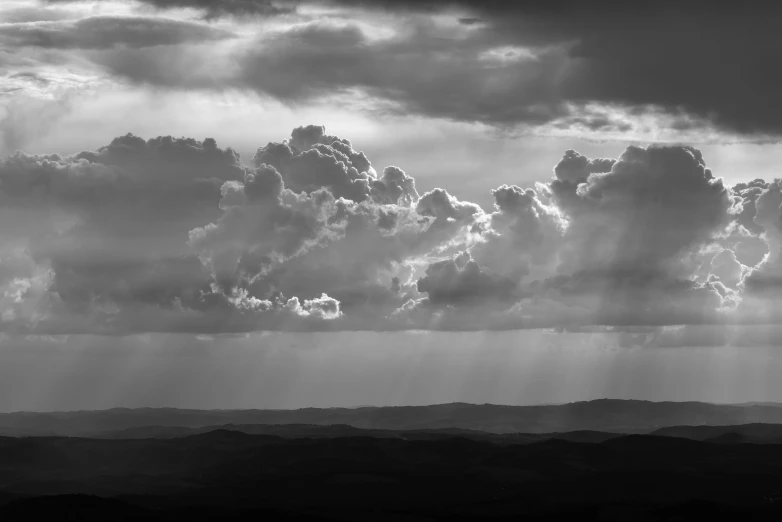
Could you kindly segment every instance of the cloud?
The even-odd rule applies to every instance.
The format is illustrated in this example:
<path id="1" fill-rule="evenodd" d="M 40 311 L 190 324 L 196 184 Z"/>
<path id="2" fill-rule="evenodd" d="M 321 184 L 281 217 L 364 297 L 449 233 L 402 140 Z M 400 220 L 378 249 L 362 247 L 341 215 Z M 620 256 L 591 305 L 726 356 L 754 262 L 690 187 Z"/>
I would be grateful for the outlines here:
<path id="1" fill-rule="evenodd" d="M 186 245 L 186 233 L 208 216 L 217 217 L 221 183 L 238 178 L 245 170 L 231 149 L 220 149 L 210 138 L 202 141 L 164 137 L 146 141 L 129 134 L 96 151 L 83 152 L 73 156 L 13 154 L 0 162 L 0 197 L 3 219 L 10 221 L 0 234 L 0 252 L 16 253 L 29 261 L 47 284 L 41 296 L 39 315 L 60 319 L 74 315 L 100 329 L 123 312 L 137 306 L 170 307 L 182 302 L 200 306 L 199 289 L 208 289 L 210 276 Z"/>
<path id="2" fill-rule="evenodd" d="M 567 150 L 560 161 L 554 168 L 554 172 L 556 179 L 555 185 L 566 184 L 578 184 L 584 182 L 592 174 L 610 172 L 616 160 L 608 158 L 592 159 L 580 154 L 574 150 Z"/>
<path id="3" fill-rule="evenodd" d="M 31 22 L 52 21 L 62 20 L 72 18 L 75 14 L 67 10 L 30 5 L 31 6 L 16 6 L 2 10 L 2 16 L 3 22 L 7 24 Z"/>
<path id="4" fill-rule="evenodd" d="M 591 174 L 582 185 L 569 184 L 569 192 L 552 190 L 559 206 L 570 223 L 566 235 L 567 258 L 563 262 L 581 269 L 636 270 L 676 270 L 675 264 L 688 263 L 686 257 L 692 248 L 709 242 L 711 237 L 728 225 L 732 218 L 731 210 L 734 203 L 728 188 L 710 172 L 698 150 L 682 146 L 645 148 L 630 146 L 612 166 L 609 172 Z"/>
<path id="5" fill-rule="evenodd" d="M 327 240 L 329 235 L 337 233 L 328 223 L 329 217 L 336 209 L 336 200 L 329 191 L 319 190 L 311 194 L 297 193 L 283 187 L 283 177 L 273 167 L 263 164 L 246 175 L 244 183 L 230 182 L 223 185 L 220 207 L 224 212 L 217 222 L 190 231 L 190 245 L 211 268 L 219 287 L 231 289 L 235 284 L 235 279 L 245 277 L 251 279 L 274 263 L 282 263 L 321 242 Z M 236 271 L 246 267 L 251 271 L 246 276 Z"/>
<path id="6" fill-rule="evenodd" d="M 726 286 L 730 288 L 735 288 L 744 281 L 745 277 L 749 270 L 748 266 L 744 265 L 738 260 L 734 251 L 727 249 L 723 249 L 714 256 L 711 261 L 710 275 L 716 278 Z"/>
<path id="7" fill-rule="evenodd" d="M 737 217 L 736 223 L 745 229 L 749 234 L 758 235 L 764 231 L 763 227 L 755 221 L 756 211 L 756 201 L 761 194 L 768 189 L 769 184 L 759 178 L 749 182 L 736 184 L 733 188 L 733 192 L 741 198 L 741 203 L 740 212 Z"/>
<path id="8" fill-rule="evenodd" d="M 218 1 L 210 0 L 137 0 L 142 3 L 161 10 L 184 8 L 197 9 L 203 11 L 204 18 L 211 19 L 226 16 L 257 16 L 270 17 L 296 13 L 296 7 L 293 2 L 284 0 L 277 2 L 270 0 L 222 0 Z M 48 3 L 69 3 L 73 0 L 47 0 Z"/>
<path id="9" fill-rule="evenodd" d="M 555 178 L 549 186 L 553 200 L 568 224 L 557 252 L 556 273 L 540 285 L 540 290 L 557 299 L 592 311 L 584 320 L 608 324 L 669 324 L 673 322 L 695 323 L 714 321 L 719 309 L 728 305 L 729 296 L 718 283 L 705 279 L 699 282 L 692 280 L 700 263 L 706 263 L 701 252 L 732 222 L 734 201 L 728 188 L 706 168 L 700 152 L 688 147 L 642 147 L 631 146 L 615 161 L 586 162 L 578 159 L 578 165 L 601 165 L 586 178 L 573 176 L 573 170 L 563 168 L 563 161 L 555 169 Z M 569 151 L 564 158 L 568 164 L 577 156 Z"/>
<path id="10" fill-rule="evenodd" d="M 394 27 L 395 35 L 385 38 L 372 38 L 358 24 L 315 21 L 279 30 L 265 36 L 241 56 L 241 71 L 235 80 L 246 87 L 286 100 L 296 101 L 361 90 L 377 98 L 393 102 L 400 112 L 410 112 L 465 121 L 482 121 L 495 124 L 542 123 L 567 113 L 549 87 L 561 68 L 562 52 L 557 49 L 536 50 L 537 58 L 505 63 L 494 62 L 483 58 L 484 53 L 502 43 L 490 34 L 469 37 L 458 32 L 441 34 L 429 24 L 415 21 L 404 26 Z M 426 77 L 408 74 L 409 70 L 428 70 Z"/>
<path id="11" fill-rule="evenodd" d="M 331 320 L 341 317 L 340 302 L 324 293 L 320 297 L 309 300 L 305 300 L 303 306 L 299 303 L 298 298 L 294 297 L 287 302 L 286 306 L 298 315 L 305 317 L 315 317 L 326 320 Z"/>
<path id="12" fill-rule="evenodd" d="M 352 149 L 350 142 L 326 135 L 324 128 L 311 126 L 294 129 L 290 140 L 261 147 L 254 157 L 255 168 L 248 171 L 243 183 L 223 184 L 222 215 L 215 223 L 190 231 L 190 244 L 213 273 L 217 292 L 227 296 L 241 295 L 261 301 L 289 300 L 292 295 L 312 302 L 324 293 L 339 301 L 344 321 L 352 328 L 383 328 L 384 317 L 416 295 L 412 264 L 422 264 L 427 256 L 469 242 L 470 230 L 483 212 L 477 205 L 461 202 L 440 188 L 419 197 L 413 179 L 396 167 L 387 167 L 379 177 L 363 154 Z"/>
<path id="13" fill-rule="evenodd" d="M 533 189 L 522 189 L 517 186 L 503 185 L 491 191 L 495 199 L 495 212 L 490 215 L 490 227 L 483 235 L 484 241 L 476 245 L 472 250 L 472 254 L 481 265 L 519 281 L 523 277 L 530 276 L 533 271 L 545 273 L 546 268 L 554 262 L 556 253 L 561 244 L 566 224 L 563 216 L 555 206 L 547 205 Z"/>
<path id="14" fill-rule="evenodd" d="M 418 290 L 431 289 L 442 303 L 450 298 L 454 305 L 464 298 L 460 293 L 470 289 L 475 297 L 486 297 L 482 292 L 492 288 L 497 299 L 510 290 L 516 301 L 503 317 L 495 314 L 484 319 L 492 327 L 546 327 L 566 325 L 651 325 L 712 323 L 721 320 L 741 302 L 736 288 L 748 269 L 735 260 L 733 266 L 708 253 L 717 240 L 735 221 L 736 197 L 707 167 L 699 151 L 690 147 L 630 147 L 616 160 L 587 158 L 568 150 L 549 183 L 538 185 L 538 190 L 504 186 L 494 190 L 496 212 L 490 215 L 481 239 L 471 250 L 477 265 L 504 275 L 508 279 L 498 285 L 474 283 L 484 272 L 470 272 L 472 286 L 461 281 L 455 260 L 434 265 L 431 278 L 419 280 Z M 454 294 L 443 293 L 435 283 L 441 279 L 444 287 L 455 286 Z M 702 264 L 712 265 L 699 280 L 698 272 Z"/>
<path id="15" fill-rule="evenodd" d="M 753 231 L 762 230 L 760 237 L 766 245 L 766 255 L 748 273 L 741 283 L 748 294 L 754 296 L 764 296 L 775 300 L 778 289 L 782 288 L 782 181 L 776 180 L 770 183 L 762 183 L 756 179 L 749 188 L 739 187 L 744 195 L 743 203 L 748 207 L 755 210 Z"/>
<path id="16" fill-rule="evenodd" d="M 568 1 L 553 7 L 542 2 L 345 0 L 280 1 L 258 0 L 143 0 L 141 4 L 171 16 L 181 16 L 182 7 L 201 11 L 204 24 L 158 17 L 97 17 L 10 24 L 0 26 L 0 38 L 11 48 L 35 46 L 49 50 L 72 67 L 102 72 L 115 81 L 175 89 L 242 90 L 269 96 L 290 105 L 328 100 L 372 110 L 488 124 L 503 129 L 520 129 L 543 133 L 586 133 L 590 135 L 647 136 L 660 132 L 667 138 L 729 139 L 739 135 L 751 140 L 773 140 L 782 130 L 782 112 L 773 102 L 782 80 L 767 64 L 779 62 L 782 43 L 774 22 L 781 8 L 771 5 L 738 15 L 731 7 L 708 8 L 709 16 L 703 16 L 703 6 L 662 1 L 637 10 L 613 2 L 603 7 Z M 261 26 L 245 23 L 248 16 L 264 17 Z M 138 12 L 138 5 L 132 2 L 130 12 Z M 427 71 L 423 76 L 409 71 Z"/>
<path id="17" fill-rule="evenodd" d="M 50 109 L 59 105 L 68 105 L 69 100 L 79 94 L 88 94 L 98 87 L 115 87 L 129 77 L 161 86 L 166 84 L 165 75 L 200 78 L 197 83 L 214 87 L 209 81 L 221 73 L 215 62 L 224 48 L 230 48 L 238 38 L 234 32 L 218 25 L 158 17 L 122 15 L 85 16 L 86 12 L 75 9 L 67 17 L 51 19 L 44 15 L 41 20 L 0 24 L 0 44 L 4 51 L 0 56 L 0 67 L 7 70 L 0 78 L 0 96 L 6 95 L 4 103 L 7 120 L 27 105 L 46 104 Z M 16 130 L 3 130 L 7 140 L 9 135 L 19 141 Z M 30 124 L 18 126 L 24 130 Z"/>
<path id="18" fill-rule="evenodd" d="M 220 148 L 213 139 L 117 137 L 105 147 L 68 156 L 13 153 L 0 162 L 0 331 L 34 334 L 169 331 L 208 334 L 265 330 L 339 330 L 568 328 L 602 327 L 659 329 L 675 325 L 782 323 L 779 261 L 780 183 L 755 182 L 729 187 L 712 174 L 699 150 L 686 146 L 630 146 L 617 159 L 591 159 L 571 150 L 554 166 L 550 180 L 531 189 L 505 184 L 491 191 L 496 204 L 492 214 L 439 188 L 419 195 L 413 178 L 397 167 L 385 167 L 379 175 L 366 156 L 344 138 L 330 135 L 320 125 L 295 128 L 288 139 L 260 147 L 248 167 L 231 148 Z M 749 264 L 747 240 L 758 241 L 769 254 Z"/>
<path id="19" fill-rule="evenodd" d="M 327 188 L 337 198 L 343 197 L 356 201 L 361 201 L 368 197 L 370 190 L 370 181 L 374 181 L 374 172 L 364 154 L 353 150 L 349 141 L 326 135 L 323 126 L 311 126 L 294 129 L 290 142 L 282 143 L 272 143 L 258 150 L 254 159 L 256 166 L 267 164 L 279 170 L 286 186 L 296 192 L 305 192 L 310 193 L 321 188 Z"/>
<path id="20" fill-rule="evenodd" d="M 0 24 L 0 41 L 9 48 L 32 47 L 59 49 L 107 49 L 118 46 L 137 48 L 179 44 L 189 42 L 201 42 L 219 40 L 233 37 L 230 32 L 191 22 L 160 18 L 105 16 L 94 16 L 75 20 Z"/>
<path id="21" fill-rule="evenodd" d="M 486 112 L 484 121 L 502 122 L 501 105 L 514 121 L 530 121 L 529 108 L 541 103 L 547 110 L 533 113 L 539 115 L 556 108 L 560 102 L 595 103 L 626 107 L 637 116 L 654 107 L 693 125 L 713 124 L 724 130 L 751 135 L 778 134 L 782 128 L 782 112 L 768 105 L 780 87 L 782 76 L 768 69 L 768 64 L 780 60 L 780 36 L 773 21 L 781 14 L 779 5 L 766 5 L 750 12 L 737 6 L 707 6 L 700 2 L 684 4 L 667 0 L 645 5 L 641 9 L 615 2 L 585 3 L 574 1 L 552 3 L 539 1 L 521 2 L 466 0 L 437 0 L 414 2 L 407 0 L 337 0 L 346 7 L 380 8 L 393 13 L 416 13 L 420 16 L 462 8 L 465 18 L 482 22 L 465 26 L 474 35 L 458 48 L 461 53 L 472 43 L 491 34 L 494 41 L 530 48 L 560 47 L 565 54 L 542 54 L 538 60 L 558 65 L 559 74 L 541 78 L 547 86 L 546 92 L 528 88 L 521 77 L 508 76 L 502 69 L 496 79 L 514 85 L 516 96 L 498 99 L 496 111 Z M 470 82 L 455 84 L 450 96 L 459 97 L 471 88 Z M 469 62 L 465 65 L 477 74 L 484 73 Z M 482 102 L 466 96 L 476 106 Z"/>
<path id="22" fill-rule="evenodd" d="M 442 304 L 463 306 L 468 305 L 474 305 L 497 299 L 508 301 L 514 298 L 516 282 L 487 272 L 480 267 L 478 263 L 473 260 L 467 251 L 455 257 L 432 264 L 427 268 L 424 276 L 417 280 L 417 291 L 428 294 L 425 304 L 437 306 Z"/>

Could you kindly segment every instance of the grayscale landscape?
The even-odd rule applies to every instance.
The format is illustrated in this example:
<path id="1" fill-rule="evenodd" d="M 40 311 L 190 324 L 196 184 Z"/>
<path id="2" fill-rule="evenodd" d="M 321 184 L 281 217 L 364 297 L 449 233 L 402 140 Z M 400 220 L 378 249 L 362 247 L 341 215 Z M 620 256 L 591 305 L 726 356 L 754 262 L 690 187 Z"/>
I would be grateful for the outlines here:
<path id="1" fill-rule="evenodd" d="M 768 2 L 565 0 L 1 0 L 0 5 L 0 520 L 101 521 L 277 520 L 346 521 L 588 520 L 598 521 L 781 520 L 782 516 L 782 161 L 782 4 Z"/>

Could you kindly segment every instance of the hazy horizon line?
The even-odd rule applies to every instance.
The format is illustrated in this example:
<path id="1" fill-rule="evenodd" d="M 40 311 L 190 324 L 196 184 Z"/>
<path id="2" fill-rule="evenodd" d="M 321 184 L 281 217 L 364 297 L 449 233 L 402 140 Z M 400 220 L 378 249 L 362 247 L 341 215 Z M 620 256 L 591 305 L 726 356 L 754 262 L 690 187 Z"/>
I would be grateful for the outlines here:
<path id="1" fill-rule="evenodd" d="M 427 408 L 454 405 L 515 407 L 520 408 L 558 406 L 604 401 L 627 402 L 642 402 L 660 404 L 681 404 L 690 403 L 707 404 L 719 406 L 735 406 L 776 405 L 782 408 L 782 401 L 753 401 L 731 402 L 719 402 L 696 400 L 683 400 L 679 401 L 669 400 L 660 401 L 641 399 L 628 399 L 603 397 L 599 398 L 578 401 L 554 402 L 527 404 L 485 403 L 476 403 L 461 401 L 457 401 L 441 403 L 401 405 L 366 405 L 344 406 L 308 406 L 297 408 L 199 408 L 168 406 L 139 406 L 135 407 L 119 406 L 99 409 L 25 410 L 0 411 L 0 415 L 5 415 L 25 413 L 36 414 L 71 413 L 106 412 L 116 410 L 168 410 L 213 412 L 228 411 L 234 412 L 241 411 L 295 411 L 313 409 L 319 410 L 377 408 Z"/>

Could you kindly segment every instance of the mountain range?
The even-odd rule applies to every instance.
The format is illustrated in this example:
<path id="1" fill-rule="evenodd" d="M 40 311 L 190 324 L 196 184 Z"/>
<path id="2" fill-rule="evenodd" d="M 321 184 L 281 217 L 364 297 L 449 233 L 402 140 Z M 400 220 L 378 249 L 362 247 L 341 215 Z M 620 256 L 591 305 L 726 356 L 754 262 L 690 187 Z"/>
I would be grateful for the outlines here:
<path id="1" fill-rule="evenodd" d="M 475 405 L 460 403 L 411 407 L 310 408 L 297 410 L 198 410 L 150 408 L 38 413 L 0 413 L 0 471 L 0 520 L 100 521 L 301 520 L 461 521 L 470 520 L 710 520 L 782 520 L 782 405 L 759 403 L 724 405 L 694 402 L 655 402 L 606 399 L 560 405 L 530 406 Z"/>
<path id="2" fill-rule="evenodd" d="M 48 520 L 439 520 L 637 520 L 779 520 L 782 515 L 782 445 L 718 444 L 667 436 L 614 434 L 594 444 L 553 438 L 526 444 L 501 444 L 455 436 L 423 441 L 365 435 L 324 438 L 287 438 L 219 429 L 195 435 L 164 439 L 93 439 L 74 437 L 0 437 L 0 520 L 27 520 L 43 517 Z"/>
<path id="3" fill-rule="evenodd" d="M 698 402 L 657 402 L 630 400 L 601 399 L 560 405 L 530 406 L 513 406 L 458 403 L 424 406 L 339 408 L 308 408 L 292 410 L 204 410 L 165 408 L 118 408 L 106 410 L 61 412 L 17 412 L 0 414 L 0 436 L 102 436 L 108 433 L 142 427 L 200 428 L 227 425 L 271 425 L 294 424 L 317 425 L 344 425 L 362 429 L 387 430 L 417 430 L 462 429 L 498 434 L 520 433 L 537 434 L 579 431 L 594 431 L 618 433 L 650 433 L 660 428 L 683 425 L 721 426 L 758 423 L 782 424 L 782 406 L 777 404 L 755 403 L 727 405 Z"/>

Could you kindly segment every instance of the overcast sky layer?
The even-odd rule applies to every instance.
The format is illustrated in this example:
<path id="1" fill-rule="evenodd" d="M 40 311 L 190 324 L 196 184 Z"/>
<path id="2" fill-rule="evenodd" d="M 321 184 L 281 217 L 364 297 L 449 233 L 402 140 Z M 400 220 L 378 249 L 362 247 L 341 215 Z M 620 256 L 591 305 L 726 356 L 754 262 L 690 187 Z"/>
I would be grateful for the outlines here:
<path id="1" fill-rule="evenodd" d="M 752 400 L 759 392 L 743 380 L 723 394 L 707 383 L 733 357 L 751 356 L 742 376 L 782 363 L 772 348 L 782 341 L 782 183 L 774 179 L 782 155 L 779 63 L 782 45 L 777 7 L 742 10 L 698 2 L 659 2 L 641 9 L 617 2 L 333 0 L 151 0 L 123 1 L 7 0 L 0 9 L 0 363 L 20 379 L 60 380 L 62 403 L 19 392 L 0 408 L 100 407 L 78 383 L 103 390 L 107 383 L 87 375 L 121 372 L 130 381 L 159 363 L 161 380 L 195 387 L 219 352 L 229 368 L 254 367 L 265 383 L 241 396 L 220 392 L 209 400 L 183 395 L 102 395 L 119 404 L 250 405 L 261 393 L 268 407 L 347 404 L 372 389 L 373 379 L 348 375 L 385 371 L 418 391 L 372 394 L 376 403 L 468 401 L 530 403 L 610 396 Z M 543 373 L 575 363 L 586 375 L 565 392 L 512 380 L 533 381 L 538 358 Z M 492 388 L 444 386 L 448 379 L 484 379 L 469 371 L 483 353 L 510 384 Z M 657 376 L 633 389 L 595 386 L 614 367 L 628 375 Z M 680 363 L 699 376 L 691 384 L 654 391 L 670 377 L 668 366 Z M 274 383 L 279 375 L 307 375 L 320 385 L 307 389 Z M 72 373 L 43 372 L 50 360 L 74 368 Z M 453 375 L 436 371 L 428 355 L 454 367 Z M 782 399 L 782 390 L 766 389 L 758 400 Z M 712 374 L 694 369 L 714 358 Z M 195 360 L 172 373 L 171 364 Z M 251 374 L 235 381 L 252 385 Z M 346 386 L 320 390 L 333 381 Z"/>

